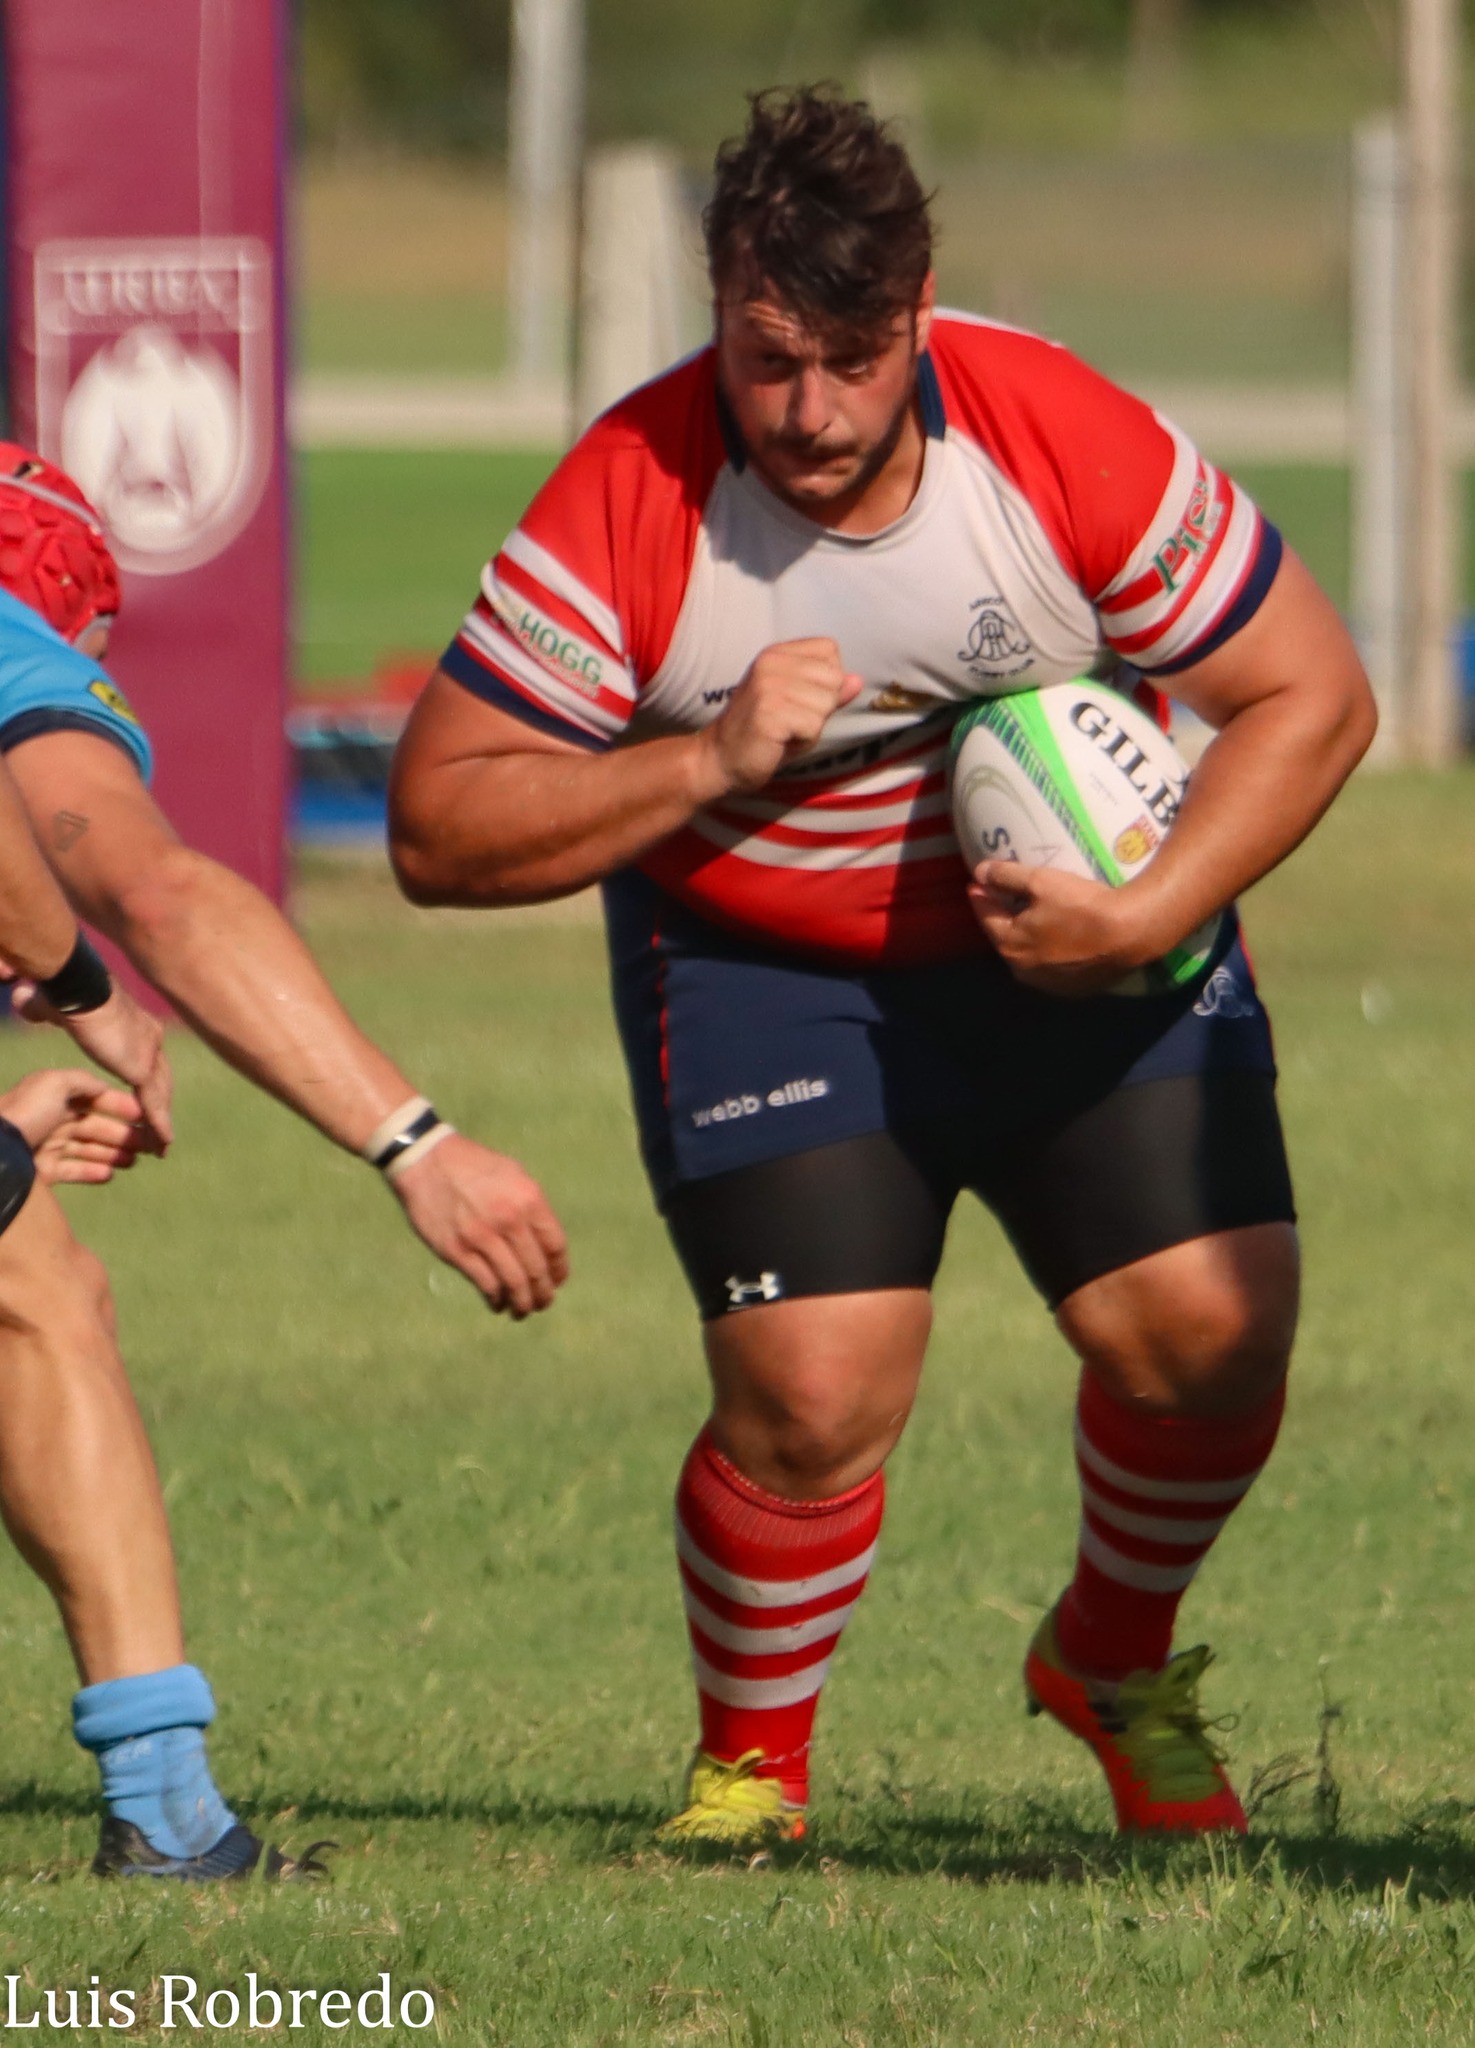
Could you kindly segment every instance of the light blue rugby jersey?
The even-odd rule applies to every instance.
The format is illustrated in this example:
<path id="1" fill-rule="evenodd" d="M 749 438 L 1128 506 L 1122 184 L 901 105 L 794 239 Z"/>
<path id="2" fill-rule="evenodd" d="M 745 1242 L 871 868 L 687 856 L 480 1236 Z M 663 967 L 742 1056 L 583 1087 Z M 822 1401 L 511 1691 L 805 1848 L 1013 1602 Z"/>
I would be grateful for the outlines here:
<path id="1" fill-rule="evenodd" d="M 53 629 L 41 615 L 9 592 L 0 588 L 0 753 L 22 741 L 53 730 L 95 731 L 123 746 L 147 783 L 152 773 L 152 754 L 147 736 L 123 693 L 111 682 L 99 664 L 81 653 Z"/>

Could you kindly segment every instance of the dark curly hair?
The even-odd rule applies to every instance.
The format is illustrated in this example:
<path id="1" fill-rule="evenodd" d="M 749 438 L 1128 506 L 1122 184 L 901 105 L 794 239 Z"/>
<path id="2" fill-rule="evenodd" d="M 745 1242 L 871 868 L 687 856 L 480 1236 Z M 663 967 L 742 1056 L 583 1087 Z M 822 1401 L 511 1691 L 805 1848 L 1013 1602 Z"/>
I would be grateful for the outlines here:
<path id="1" fill-rule="evenodd" d="M 773 88 L 750 95 L 747 132 L 720 145 L 715 162 L 715 189 L 703 217 L 709 272 L 718 297 L 738 284 L 750 292 L 766 287 L 786 306 L 817 325 L 867 333 L 889 326 L 899 314 L 912 311 L 932 262 L 933 236 L 928 199 L 901 144 L 862 100 L 848 99 L 837 85 L 826 83 L 792 89 Z"/>

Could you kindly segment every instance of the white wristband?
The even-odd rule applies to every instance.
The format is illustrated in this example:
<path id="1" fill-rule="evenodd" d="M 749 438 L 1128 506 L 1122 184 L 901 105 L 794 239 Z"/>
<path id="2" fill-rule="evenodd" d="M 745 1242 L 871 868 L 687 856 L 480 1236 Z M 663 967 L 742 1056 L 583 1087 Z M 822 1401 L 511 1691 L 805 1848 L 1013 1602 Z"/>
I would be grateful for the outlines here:
<path id="1" fill-rule="evenodd" d="M 361 1147 L 361 1157 L 370 1164 L 376 1164 L 388 1144 L 432 1107 L 427 1097 L 415 1095 L 382 1121 Z"/>
<path id="2" fill-rule="evenodd" d="M 385 1178 L 391 1182 L 397 1181 L 400 1175 L 422 1159 L 446 1138 L 454 1134 L 454 1127 L 447 1122 L 441 1121 L 390 1162 L 383 1170 Z"/>

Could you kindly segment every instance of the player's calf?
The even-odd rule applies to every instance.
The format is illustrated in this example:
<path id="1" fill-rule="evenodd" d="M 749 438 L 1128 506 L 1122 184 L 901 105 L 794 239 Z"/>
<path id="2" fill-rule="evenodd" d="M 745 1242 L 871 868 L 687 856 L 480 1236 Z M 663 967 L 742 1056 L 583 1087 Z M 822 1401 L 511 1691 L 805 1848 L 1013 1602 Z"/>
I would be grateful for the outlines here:
<path id="1" fill-rule="evenodd" d="M 865 1585 L 877 1543 L 884 1506 L 884 1483 L 880 1472 L 833 1500 L 783 1500 L 746 1479 L 703 1432 L 691 1450 L 676 1495 L 676 1541 L 700 1710 L 701 1738 L 688 1781 L 688 1806 L 662 1829 L 662 1839 L 747 1847 L 802 1836 L 808 1791 L 808 1757 L 815 1714 L 831 1656 Z"/>
<path id="2" fill-rule="evenodd" d="M 0 1120 L 0 1509 L 12 1538 L 57 1602 L 83 1683 L 73 1707 L 75 1736 L 99 1758 L 105 1813 L 95 1871 L 208 1879 L 242 1874 L 259 1863 L 264 1849 L 222 1801 L 210 1774 L 202 1733 L 215 1711 L 207 1682 L 184 1658 L 172 1549 L 152 1456 L 112 1333 L 110 1295 L 102 1263 L 75 1241 L 50 1190 L 36 1183 L 29 1155 L 14 1128 Z M 273 1875 L 292 1875 L 283 1859 L 267 1852 Z"/>
<path id="3" fill-rule="evenodd" d="M 1297 1271 L 1294 1233 L 1287 1224 L 1268 1224 L 1176 1246 L 1091 1284 L 1061 1306 L 1060 1323 L 1084 1357 L 1075 1433 L 1082 1516 L 1075 1576 L 1032 1644 L 1025 1670 L 1028 1698 L 1092 1747 L 1109 1779 L 1121 1828 L 1165 1831 L 1244 1830 L 1244 1817 L 1198 1705 L 1197 1686 L 1210 1657 L 1206 1649 L 1170 1654 L 1177 1610 L 1199 1567 L 1271 1454 L 1284 1408 L 1284 1373 L 1295 1316 Z"/>

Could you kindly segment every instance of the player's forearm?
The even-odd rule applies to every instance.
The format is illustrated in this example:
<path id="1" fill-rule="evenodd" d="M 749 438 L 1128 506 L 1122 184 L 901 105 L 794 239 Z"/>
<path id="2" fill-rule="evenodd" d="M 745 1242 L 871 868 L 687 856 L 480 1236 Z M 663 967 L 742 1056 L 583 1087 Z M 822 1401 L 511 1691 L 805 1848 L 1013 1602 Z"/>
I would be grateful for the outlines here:
<path id="1" fill-rule="evenodd" d="M 240 1073 L 291 1107 L 341 1146 L 357 1151 L 381 1122 L 415 1092 L 397 1066 L 359 1031 L 343 1009 L 307 949 L 273 905 L 241 877 L 190 849 L 176 845 L 114 892 L 96 889 L 84 909 L 208 1044 Z"/>
<path id="2" fill-rule="evenodd" d="M 27 977 L 41 979 L 53 975 L 67 961 L 77 937 L 76 924 L 61 890 L 36 843 L 26 811 L 8 769 L 0 763 L 0 951 L 11 966 Z"/>
<path id="3" fill-rule="evenodd" d="M 523 751 L 459 761 L 397 776 L 391 788 L 390 846 L 401 888 L 416 903 L 471 906 L 538 902 L 573 893 L 632 863 L 682 825 L 729 786 L 707 737 L 700 734 L 650 741 L 598 756 Z"/>
<path id="4" fill-rule="evenodd" d="M 1360 671 L 1337 686 L 1313 692 L 1288 690 L 1247 706 L 1224 725 L 1198 764 L 1172 831 L 1150 868 L 1128 887 L 1143 921 L 1142 958 L 1152 959 L 1180 941 L 1278 865 L 1306 837 L 1334 799 L 1370 743 L 1376 722 Z"/>

